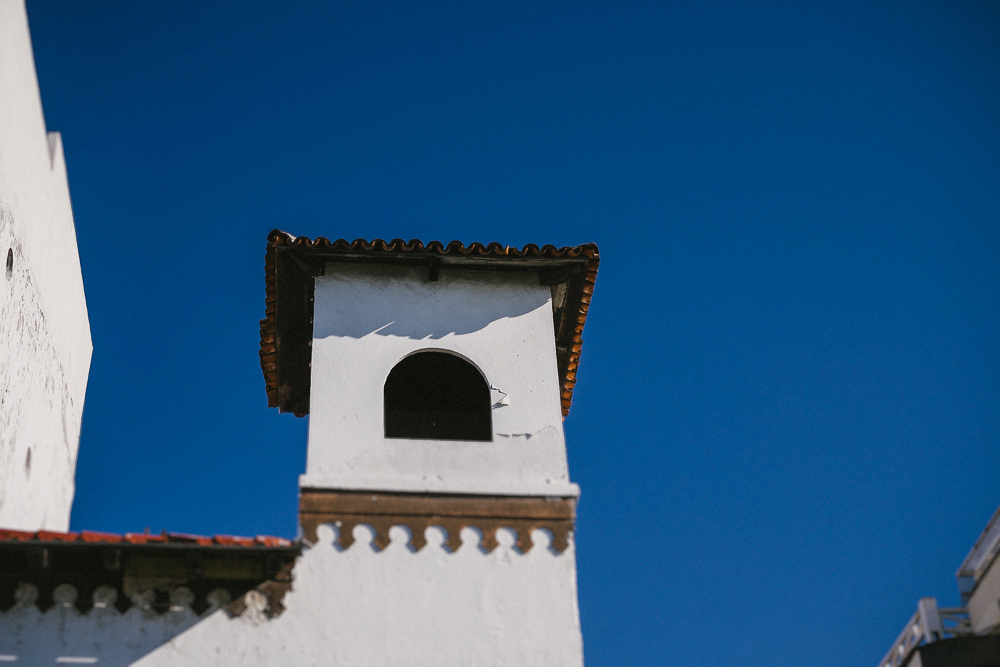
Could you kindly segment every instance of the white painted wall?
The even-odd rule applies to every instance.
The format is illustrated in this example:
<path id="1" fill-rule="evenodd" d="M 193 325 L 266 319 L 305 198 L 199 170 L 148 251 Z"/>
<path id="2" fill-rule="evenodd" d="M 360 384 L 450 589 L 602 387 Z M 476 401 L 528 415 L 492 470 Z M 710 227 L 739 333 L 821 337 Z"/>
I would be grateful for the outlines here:
<path id="1" fill-rule="evenodd" d="M 463 545 L 454 553 L 446 552 L 441 528 L 427 529 L 427 545 L 415 554 L 408 548 L 409 531 L 399 526 L 390 529 L 391 544 L 381 552 L 374 552 L 370 527 L 355 527 L 356 543 L 341 552 L 334 544 L 335 528 L 321 526 L 318 545 L 305 551 L 295 566 L 293 588 L 284 598 L 285 612 L 272 620 L 251 608 L 235 619 L 221 609 L 199 620 L 181 606 L 159 618 L 132 608 L 123 616 L 110 608 L 84 615 L 59 606 L 42 615 L 31 607 L 0 614 L 0 654 L 18 658 L 18 664 L 53 664 L 57 657 L 96 658 L 99 666 L 223 665 L 480 666 L 504 665 L 557 667 L 582 665 L 582 640 L 579 628 L 573 543 L 559 556 L 550 550 L 546 531 L 533 532 L 534 546 L 526 555 L 514 549 L 515 536 L 508 530 L 498 531 L 499 546 L 489 555 L 479 549 L 479 534 L 473 529 L 462 530 Z"/>
<path id="2" fill-rule="evenodd" d="M 68 528 L 81 420 L 92 351 L 90 330 L 60 134 L 46 133 L 23 0 L 0 0 L 0 528 L 64 530 Z M 8 277 L 5 263 L 10 249 L 14 264 Z"/>
<path id="3" fill-rule="evenodd" d="M 301 487 L 522 495 L 577 496 L 579 487 L 569 482 L 561 409 L 550 288 L 539 284 L 537 274 L 464 271 L 442 268 L 438 281 L 428 281 L 426 268 L 352 264 L 328 264 L 325 275 L 316 278 L 307 472 L 300 480 Z M 495 389 L 493 399 L 507 404 L 493 407 L 493 441 L 481 442 L 385 439 L 384 435 L 383 384 L 391 369 L 404 357 L 419 350 L 444 350 L 459 354 L 477 366 Z"/>

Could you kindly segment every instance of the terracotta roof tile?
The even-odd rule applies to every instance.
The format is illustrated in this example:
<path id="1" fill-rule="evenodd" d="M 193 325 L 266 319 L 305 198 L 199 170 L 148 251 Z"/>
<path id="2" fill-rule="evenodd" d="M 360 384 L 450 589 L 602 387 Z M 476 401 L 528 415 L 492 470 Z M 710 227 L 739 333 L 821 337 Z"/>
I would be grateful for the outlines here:
<path id="1" fill-rule="evenodd" d="M 74 542 L 111 544 L 116 543 L 123 543 L 135 545 L 156 544 L 185 544 L 202 546 L 251 547 L 261 547 L 284 548 L 293 546 L 293 542 L 284 538 L 270 536 L 238 537 L 224 535 L 206 536 L 164 532 L 159 534 L 127 533 L 123 535 L 93 531 L 70 532 L 42 531 L 33 532 L 4 529 L 0 529 L 0 542 Z"/>
<path id="2" fill-rule="evenodd" d="M 114 543 L 121 542 L 125 537 L 116 534 L 93 531 L 81 531 L 79 535 L 79 540 L 86 542 Z"/>
<path id="3" fill-rule="evenodd" d="M 372 241 L 297 237 L 276 229 L 269 233 L 265 258 L 265 318 L 260 321 L 260 362 L 265 381 L 269 406 L 301 416 L 308 414 L 310 341 L 304 338 L 301 325 L 312 320 L 311 275 L 303 272 L 301 263 L 285 262 L 282 269 L 286 275 L 279 276 L 279 252 L 293 251 L 301 259 L 313 257 L 318 261 L 334 261 L 340 258 L 360 259 L 369 261 L 391 258 L 411 260 L 418 258 L 470 266 L 479 265 L 534 268 L 542 266 L 547 259 L 550 264 L 577 265 L 570 272 L 557 271 L 549 278 L 552 284 L 566 283 L 567 291 L 563 304 L 555 308 L 556 339 L 559 370 L 562 382 L 562 411 L 565 418 L 570 409 L 582 345 L 582 333 L 591 301 L 599 262 L 599 249 L 594 243 L 568 247 L 529 244 L 520 249 L 495 243 L 474 243 L 467 246 L 455 240 L 450 243 L 376 239 Z M 277 316 L 281 281 L 296 281 L 293 289 L 285 290 L 289 314 L 282 314 L 282 323 Z M 302 300 L 307 291 L 311 298 Z"/>
<path id="4" fill-rule="evenodd" d="M 14 530 L 0 529 L 0 541 L 29 541 L 36 538 L 36 533 L 24 531 Z"/>
<path id="5" fill-rule="evenodd" d="M 127 533 L 122 537 L 126 543 L 133 544 L 138 544 L 157 543 L 165 541 L 161 535 L 142 533 Z"/>
<path id="6" fill-rule="evenodd" d="M 54 541 L 65 542 L 71 542 L 76 541 L 80 537 L 79 533 L 71 532 L 39 531 L 35 534 L 40 541 L 46 541 L 50 542 Z"/>

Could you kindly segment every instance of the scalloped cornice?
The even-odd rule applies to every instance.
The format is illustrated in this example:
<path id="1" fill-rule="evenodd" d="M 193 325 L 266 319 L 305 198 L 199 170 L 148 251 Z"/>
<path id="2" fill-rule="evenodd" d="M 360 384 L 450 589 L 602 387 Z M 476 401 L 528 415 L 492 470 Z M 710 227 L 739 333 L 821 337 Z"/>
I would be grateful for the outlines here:
<path id="1" fill-rule="evenodd" d="M 575 498 L 562 498 L 391 493 L 302 489 L 300 499 L 300 522 L 307 540 L 315 543 L 317 526 L 326 523 L 337 525 L 339 529 L 338 546 L 348 549 L 354 541 L 353 527 L 368 523 L 375 531 L 374 545 L 382 550 L 390 543 L 389 530 L 394 525 L 405 525 L 411 532 L 410 544 L 417 552 L 426 545 L 425 530 L 432 526 L 440 526 L 448 532 L 448 547 L 454 551 L 461 546 L 460 530 L 466 527 L 474 527 L 482 533 L 482 548 L 488 552 L 497 547 L 496 530 L 505 526 L 516 531 L 518 538 L 516 544 L 520 551 L 527 552 L 532 548 L 531 531 L 538 528 L 548 530 L 553 536 L 551 548 L 558 554 L 567 548 L 575 517 Z"/>

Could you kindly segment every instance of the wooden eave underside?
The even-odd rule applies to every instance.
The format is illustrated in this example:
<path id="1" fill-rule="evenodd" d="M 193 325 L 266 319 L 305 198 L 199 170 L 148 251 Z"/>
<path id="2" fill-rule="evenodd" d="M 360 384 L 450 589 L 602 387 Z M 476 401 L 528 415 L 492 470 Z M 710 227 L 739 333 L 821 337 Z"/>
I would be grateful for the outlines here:
<path id="1" fill-rule="evenodd" d="M 314 287 L 314 278 L 322 274 L 328 262 L 389 264 L 426 267 L 429 280 L 435 280 L 442 266 L 467 270 L 536 272 L 541 284 L 550 285 L 553 291 L 553 313 L 563 416 L 569 413 L 582 346 L 582 333 L 590 303 L 599 262 L 599 251 L 595 244 L 561 248 L 529 245 L 519 250 L 493 243 L 489 245 L 409 241 L 331 241 L 322 237 L 312 240 L 275 230 L 269 235 L 265 260 L 266 294 L 266 316 L 260 323 L 261 338 L 260 357 L 270 407 L 302 416 L 309 412 L 310 372 Z"/>
<path id="2" fill-rule="evenodd" d="M 189 542 L 160 542 L 140 543 L 124 541 L 73 540 L 48 540 L 43 533 L 42 539 L 0 541 L 0 613 L 14 605 L 16 589 L 23 584 L 35 585 L 38 595 L 34 603 L 43 612 L 55 604 L 54 590 L 67 583 L 80 592 L 73 606 L 85 614 L 93 607 L 93 592 L 100 587 L 109 587 L 116 592 L 114 605 L 122 614 L 135 603 L 128 589 L 139 581 L 148 581 L 147 601 L 156 613 L 165 613 L 169 607 L 169 591 L 182 585 L 194 594 L 193 610 L 199 614 L 209 607 L 208 594 L 214 590 L 223 589 L 232 597 L 231 612 L 241 613 L 242 596 L 253 588 L 266 594 L 269 614 L 276 615 L 282 611 L 281 598 L 291 587 L 291 569 L 303 546 L 285 541 L 282 546 L 201 544 Z"/>

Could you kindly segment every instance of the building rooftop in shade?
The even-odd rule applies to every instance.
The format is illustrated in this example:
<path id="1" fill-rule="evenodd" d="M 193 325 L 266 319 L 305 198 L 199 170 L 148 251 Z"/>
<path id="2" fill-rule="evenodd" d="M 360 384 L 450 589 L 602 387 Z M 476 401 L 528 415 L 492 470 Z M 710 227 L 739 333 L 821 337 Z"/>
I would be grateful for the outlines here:
<path id="1" fill-rule="evenodd" d="M 102 596 L 122 612 L 133 606 L 143 606 L 161 614 L 177 603 L 178 590 L 197 614 L 221 605 L 230 605 L 232 613 L 243 613 L 243 595 L 254 589 L 266 593 L 272 615 L 282 612 L 281 599 L 291 586 L 291 567 L 301 552 L 302 545 L 283 538 L 267 536 L 243 537 L 224 535 L 204 536 L 170 532 L 117 534 L 92 531 L 67 532 L 47 531 L 24 531 L 0 529 L 0 611 L 6 611 L 15 605 L 33 604 L 44 611 L 61 601 L 87 613 Z M 71 587 L 71 593 L 66 598 L 65 587 Z"/>
<path id="2" fill-rule="evenodd" d="M 956 575 L 963 598 L 968 598 L 975 589 L 984 575 L 1000 554 L 1000 508 L 998 508 L 960 567 Z"/>
<path id="3" fill-rule="evenodd" d="M 273 230 L 268 237 L 265 260 L 266 280 L 266 316 L 260 323 L 261 340 L 260 357 L 270 407 L 303 416 L 309 412 L 313 280 L 328 262 L 378 263 L 426 266 L 429 280 L 435 280 L 439 271 L 447 267 L 468 270 L 538 272 L 540 284 L 551 285 L 563 417 L 569 413 L 582 347 L 582 333 L 592 297 L 599 261 L 599 249 L 594 243 L 565 247 L 527 245 L 519 248 L 494 243 L 465 245 L 455 240 L 449 243 L 375 239 L 371 241 L 297 237 L 279 230 Z"/>
<path id="4" fill-rule="evenodd" d="M 995 665 L 1000 657 L 1000 580 L 1000 567 L 996 566 L 1000 552 L 1000 508 L 994 514 L 961 565 L 956 575 L 962 599 L 962 607 L 939 607 L 934 597 L 920 598 L 916 612 L 905 625 L 878 667 L 968 667 L 978 665 Z"/>

